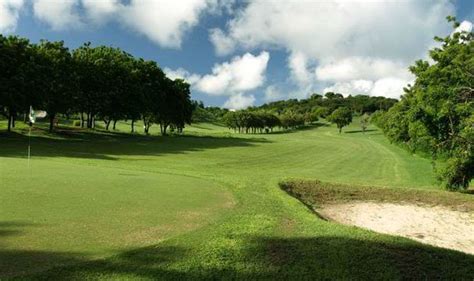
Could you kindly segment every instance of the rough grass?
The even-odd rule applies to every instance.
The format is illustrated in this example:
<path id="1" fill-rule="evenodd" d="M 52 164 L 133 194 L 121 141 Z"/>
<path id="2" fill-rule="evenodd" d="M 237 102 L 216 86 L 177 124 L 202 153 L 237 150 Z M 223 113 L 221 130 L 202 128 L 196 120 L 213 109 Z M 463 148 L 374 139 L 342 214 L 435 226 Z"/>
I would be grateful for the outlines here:
<path id="1" fill-rule="evenodd" d="M 468 212 L 474 212 L 474 197 L 467 194 L 452 192 L 448 192 L 440 190 L 404 189 L 384 187 L 358 186 L 353 185 L 325 183 L 317 180 L 289 180 L 280 183 L 280 187 L 289 194 L 295 197 L 313 209 L 325 204 L 343 203 L 353 201 L 367 201 L 397 203 L 409 203 L 417 205 L 430 206 L 442 206 L 457 210 Z"/>
<path id="2" fill-rule="evenodd" d="M 128 124 L 120 124 L 116 132 L 94 131 L 62 128 L 53 134 L 45 133 L 43 124 L 31 133 L 32 159 L 28 170 L 26 156 L 27 140 L 25 127 L 19 123 L 13 134 L 0 133 L 0 191 L 0 278 L 15 276 L 28 279 L 169 279 L 173 280 L 196 279 L 472 279 L 474 258 L 461 253 L 427 246 L 413 241 L 331 223 L 318 219 L 300 202 L 278 188 L 278 183 L 289 178 L 314 179 L 340 184 L 349 190 L 354 186 L 389 187 L 394 190 L 427 190 L 424 194 L 452 194 L 441 190 L 434 180 L 430 161 L 392 145 L 374 128 L 363 135 L 355 125 L 338 134 L 336 128 L 322 123 L 299 131 L 257 135 L 238 135 L 216 125 L 202 124 L 187 129 L 184 136 L 160 137 L 152 126 L 152 136 L 126 134 Z M 455 200 L 468 201 L 469 194 L 459 194 Z"/>

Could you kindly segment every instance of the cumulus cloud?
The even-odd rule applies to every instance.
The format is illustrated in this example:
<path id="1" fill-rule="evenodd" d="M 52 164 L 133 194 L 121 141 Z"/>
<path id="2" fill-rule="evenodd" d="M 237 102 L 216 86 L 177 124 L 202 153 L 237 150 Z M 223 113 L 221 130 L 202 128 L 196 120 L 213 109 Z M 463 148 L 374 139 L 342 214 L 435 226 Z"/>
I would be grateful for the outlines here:
<path id="1" fill-rule="evenodd" d="M 264 99 L 266 102 L 270 102 L 280 100 L 284 98 L 285 96 L 282 92 L 277 86 L 273 85 L 266 87 L 264 97 Z"/>
<path id="2" fill-rule="evenodd" d="M 0 3 L 0 32 L 5 33 L 14 31 L 17 25 L 20 10 L 21 10 L 24 4 L 24 0 L 2 0 Z"/>
<path id="3" fill-rule="evenodd" d="M 238 93 L 238 94 L 232 96 L 227 100 L 223 106 L 226 108 L 231 109 L 243 109 L 253 105 L 255 101 L 255 97 L 252 95 L 246 95 L 242 93 Z"/>
<path id="4" fill-rule="evenodd" d="M 264 84 L 267 65 L 270 57 L 269 53 L 264 51 L 257 56 L 247 53 L 242 56 L 235 57 L 229 62 L 225 62 L 221 64 L 216 64 L 213 68 L 211 74 L 204 75 L 196 84 L 196 88 L 202 92 L 212 95 L 232 95 L 236 93 L 252 90 Z"/>
<path id="5" fill-rule="evenodd" d="M 304 53 L 300 52 L 294 52 L 289 56 L 288 60 L 288 64 L 291 74 L 292 78 L 298 83 L 304 85 L 310 84 L 313 79 L 311 71 L 308 68 L 308 59 Z"/>
<path id="6" fill-rule="evenodd" d="M 361 80 L 368 80 L 374 85 L 392 85 L 388 87 L 377 87 L 388 92 L 374 91 L 386 95 L 393 95 L 392 88 L 400 83 L 392 83 L 385 79 L 410 80 L 407 68 L 413 60 L 424 56 L 428 48 L 433 46 L 432 39 L 435 35 L 448 33 L 450 28 L 444 17 L 455 12 L 452 2 L 448 0 L 443 0 L 435 2 L 410 0 L 401 2 L 391 1 L 367 1 L 363 0 L 345 1 L 341 0 L 323 1 L 267 1 L 251 0 L 235 17 L 228 22 L 225 30 L 217 29 L 210 30 L 210 40 L 214 45 L 217 54 L 222 55 L 228 54 L 240 48 L 247 49 L 276 47 L 289 51 L 288 66 L 292 79 L 299 89 L 314 88 L 321 83 L 333 83 L 334 87 L 344 85 L 359 86 Z M 386 82 L 377 84 L 378 80 Z"/>
<path id="7" fill-rule="evenodd" d="M 270 2 L 253 0 L 237 16 L 228 23 L 227 39 L 234 41 L 235 45 L 246 47 L 259 47 L 263 45 L 271 45 L 285 48 L 292 51 L 299 51 L 315 58 L 329 57 L 370 56 L 377 55 L 390 58 L 408 57 L 410 59 L 423 53 L 431 42 L 434 35 L 448 31 L 449 27 L 445 20 L 445 16 L 454 13 L 454 6 L 450 1 L 446 0 L 436 2 L 411 0 L 402 2 L 357 0 L 351 1 L 336 0 L 330 1 L 274 1 Z"/>
<path id="8" fill-rule="evenodd" d="M 119 0 L 99 0 L 101 1 L 93 0 L 82 0 L 82 3 L 86 12 L 87 17 L 95 23 L 101 24 L 109 20 L 111 16 L 120 11 L 123 7 Z"/>
<path id="9" fill-rule="evenodd" d="M 217 28 L 216 28 L 209 30 L 210 36 L 210 40 L 213 44 L 215 47 L 216 54 L 222 56 L 230 53 L 233 51 L 235 42 L 232 38 L 226 36 L 222 30 Z"/>
<path id="10" fill-rule="evenodd" d="M 241 56 L 236 56 L 229 61 L 214 65 L 210 74 L 202 75 L 192 73 L 182 68 L 175 69 L 165 68 L 164 71 L 170 79 L 182 78 L 188 82 L 194 89 L 209 95 L 218 96 L 229 96 L 229 99 L 225 102 L 224 106 L 233 109 L 239 109 L 247 107 L 251 105 L 255 102 L 255 95 L 247 95 L 244 93 L 253 90 L 261 86 L 265 83 L 267 66 L 270 56 L 268 52 L 264 51 L 257 55 L 247 53 Z"/>
<path id="11" fill-rule="evenodd" d="M 392 60 L 367 57 L 350 57 L 329 62 L 322 62 L 316 69 L 316 79 L 323 81 L 344 81 L 362 79 L 369 79 L 374 80 L 389 76 L 393 76 L 405 78 L 411 76 L 405 64 L 404 63 Z"/>
<path id="12" fill-rule="evenodd" d="M 473 23 L 469 21 L 462 21 L 459 26 L 456 28 L 454 32 L 472 32 L 473 30 Z"/>
<path id="13" fill-rule="evenodd" d="M 182 79 L 186 81 L 188 83 L 192 85 L 196 84 L 201 78 L 201 76 L 197 74 L 193 74 L 183 68 L 179 68 L 175 70 L 169 68 L 165 68 L 164 71 L 167 77 L 173 80 L 178 79 Z"/>
<path id="14" fill-rule="evenodd" d="M 211 4 L 211 1 L 203 0 L 169 1 L 132 0 L 121 12 L 124 22 L 129 26 L 148 37 L 148 38 L 164 47 L 180 47 L 184 33 L 197 24 L 201 13 Z"/>
<path id="15" fill-rule="evenodd" d="M 354 80 L 346 82 L 337 82 L 331 86 L 324 89 L 322 93 L 331 92 L 340 93 L 345 96 L 352 95 L 358 95 L 360 94 L 374 96 L 383 96 L 393 98 L 399 98 L 404 93 L 403 88 L 407 86 L 408 84 L 413 82 L 413 80 L 406 80 L 394 77 L 389 77 L 385 78 L 379 79 L 374 82 L 370 80 Z"/>
<path id="16" fill-rule="evenodd" d="M 35 17 L 44 22 L 48 24 L 54 30 L 64 30 L 70 28 L 76 28 L 82 26 L 81 20 L 77 10 L 80 3 L 80 0 L 33 0 L 33 10 Z"/>
<path id="17" fill-rule="evenodd" d="M 90 23 L 97 24 L 114 21 L 145 36 L 161 46 L 171 48 L 179 48 L 186 33 L 198 24 L 200 17 L 205 13 L 218 13 L 224 10 L 228 12 L 234 0 L 187 0 L 183 1 L 167 0 L 131 0 L 127 1 L 117 0 L 33 0 L 33 11 L 36 18 L 46 23 L 54 30 L 64 30 L 70 28 L 83 27 Z M 0 14 L 2 11 L 2 7 L 6 5 L 2 2 L 0 6 Z M 10 2 L 19 0 L 1 0 Z"/>

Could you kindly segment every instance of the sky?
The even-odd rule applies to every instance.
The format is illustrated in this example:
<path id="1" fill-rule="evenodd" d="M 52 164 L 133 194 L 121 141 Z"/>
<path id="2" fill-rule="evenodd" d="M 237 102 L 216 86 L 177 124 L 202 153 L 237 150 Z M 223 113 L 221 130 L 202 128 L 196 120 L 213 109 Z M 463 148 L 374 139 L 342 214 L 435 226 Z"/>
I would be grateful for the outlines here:
<path id="1" fill-rule="evenodd" d="M 85 43 L 118 47 L 137 57 L 156 61 L 171 79 L 182 78 L 191 84 L 192 98 L 210 105 L 238 109 L 282 99 L 307 97 L 313 93 L 337 92 L 347 95 L 361 94 L 399 98 L 405 86 L 415 80 L 407 69 L 416 59 L 427 59 L 427 51 L 436 46 L 433 36 L 448 36 L 453 30 L 444 17 L 454 14 L 462 24 L 460 30 L 472 30 L 474 19 L 474 0 L 401 0 L 397 1 L 369 0 L 259 0 L 238 1 L 234 0 L 0 0 L 0 34 L 25 36 L 35 43 L 42 39 L 64 41 L 69 48 L 74 49 Z"/>

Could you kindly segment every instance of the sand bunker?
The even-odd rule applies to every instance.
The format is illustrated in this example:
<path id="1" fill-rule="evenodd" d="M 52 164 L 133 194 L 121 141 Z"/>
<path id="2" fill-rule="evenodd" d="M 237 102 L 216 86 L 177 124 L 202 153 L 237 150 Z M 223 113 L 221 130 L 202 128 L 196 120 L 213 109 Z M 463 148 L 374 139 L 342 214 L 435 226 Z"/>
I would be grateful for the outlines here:
<path id="1" fill-rule="evenodd" d="M 455 211 L 441 207 L 426 207 L 404 204 L 381 203 L 365 202 L 355 202 L 349 203 L 329 205 L 317 211 L 324 217 L 345 224 L 352 225 L 372 230 L 377 232 L 402 236 L 435 246 L 457 250 L 474 255 L 474 213 Z"/>

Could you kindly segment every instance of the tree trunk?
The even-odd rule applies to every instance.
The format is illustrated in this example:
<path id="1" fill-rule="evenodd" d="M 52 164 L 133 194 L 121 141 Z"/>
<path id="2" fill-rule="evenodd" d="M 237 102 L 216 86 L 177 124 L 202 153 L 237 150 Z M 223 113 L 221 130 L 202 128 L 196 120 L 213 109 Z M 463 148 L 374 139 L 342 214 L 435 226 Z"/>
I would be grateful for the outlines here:
<path id="1" fill-rule="evenodd" d="M 113 130 L 116 130 L 116 126 L 117 120 L 114 120 L 113 123 Z"/>
<path id="2" fill-rule="evenodd" d="M 339 133 L 340 135 L 342 131 L 342 127 L 339 127 Z"/>
<path id="3" fill-rule="evenodd" d="M 53 132 L 54 124 L 55 114 L 50 114 L 49 117 L 50 124 L 49 125 L 49 131 L 50 133 Z"/>
<path id="4" fill-rule="evenodd" d="M 12 125 L 11 123 L 12 128 L 15 128 L 16 114 L 14 113 L 11 115 L 12 119 Z"/>
<path id="5" fill-rule="evenodd" d="M 145 118 L 143 118 L 144 129 L 144 133 L 148 135 L 147 123 Z"/>
<path id="6" fill-rule="evenodd" d="M 87 114 L 87 126 L 86 126 L 89 130 L 91 127 L 91 114 L 89 111 Z"/>
<path id="7" fill-rule="evenodd" d="M 8 119 L 8 124 L 7 131 L 10 132 L 11 130 L 12 117 L 10 113 L 9 112 Z"/>
<path id="8" fill-rule="evenodd" d="M 81 124 L 81 128 L 84 128 L 84 114 L 82 111 L 80 115 Z"/>
<path id="9" fill-rule="evenodd" d="M 131 133 L 134 133 L 134 124 L 135 120 L 132 120 L 131 125 Z"/>
<path id="10" fill-rule="evenodd" d="M 108 131 L 109 130 L 109 126 L 111 122 L 111 120 L 107 120 L 106 123 L 106 130 Z"/>

